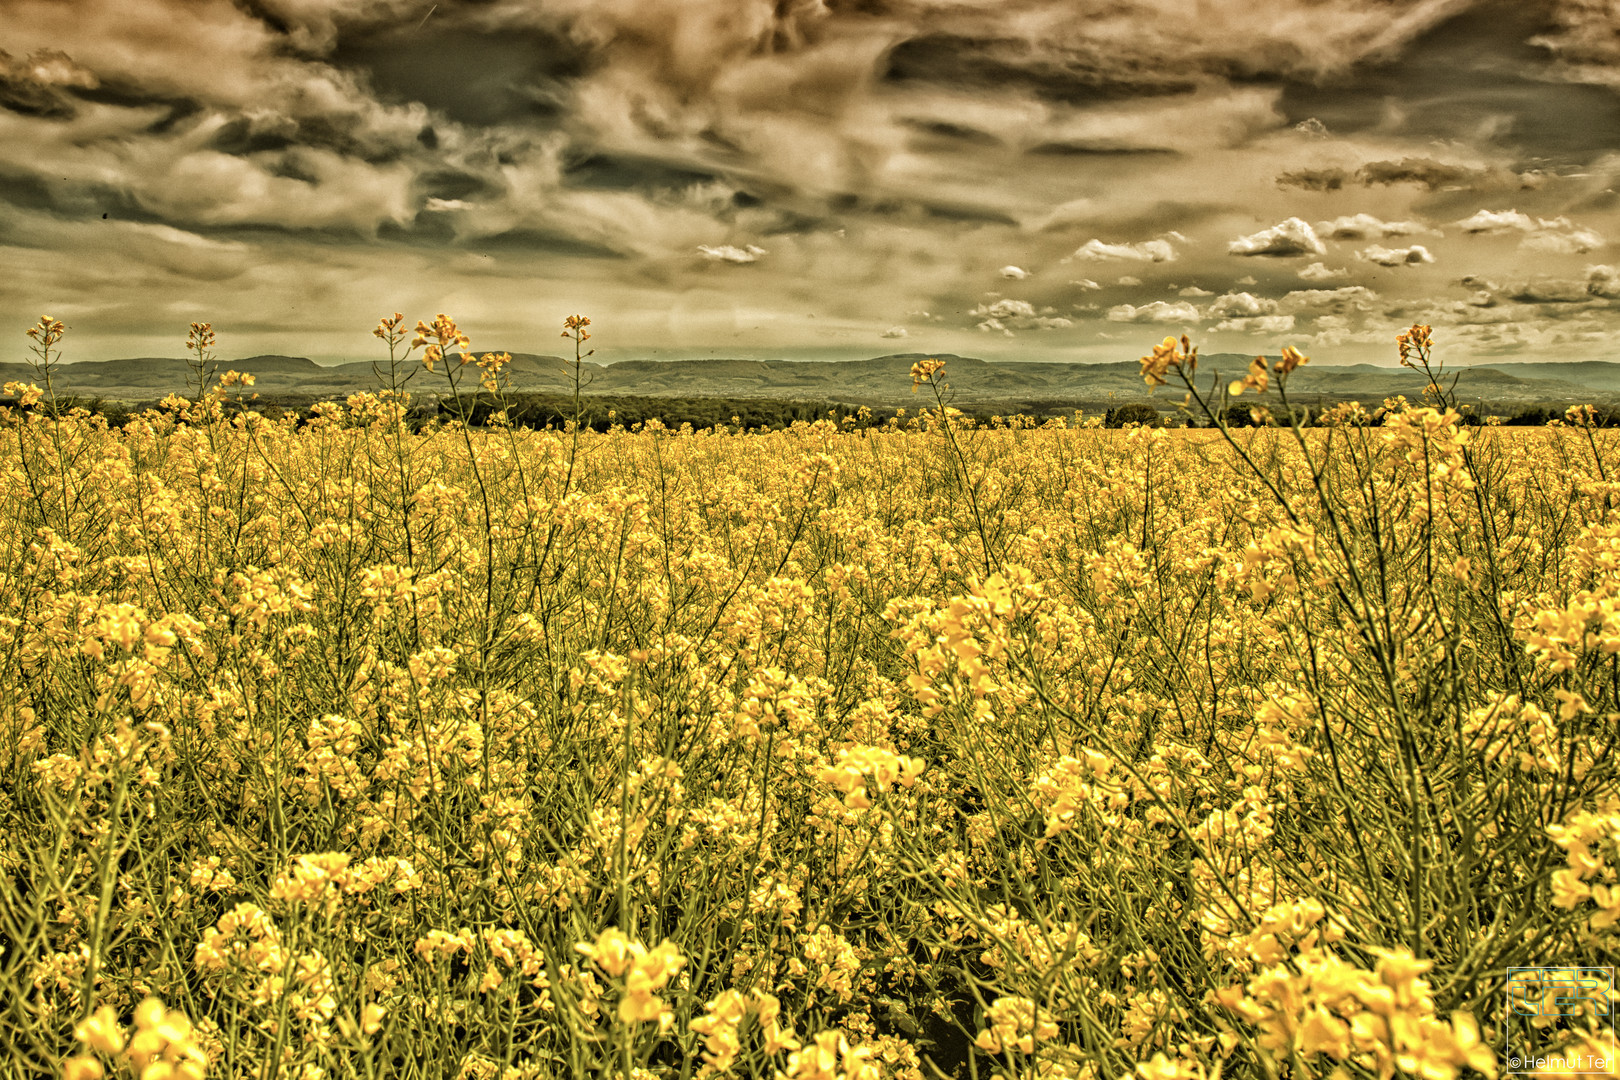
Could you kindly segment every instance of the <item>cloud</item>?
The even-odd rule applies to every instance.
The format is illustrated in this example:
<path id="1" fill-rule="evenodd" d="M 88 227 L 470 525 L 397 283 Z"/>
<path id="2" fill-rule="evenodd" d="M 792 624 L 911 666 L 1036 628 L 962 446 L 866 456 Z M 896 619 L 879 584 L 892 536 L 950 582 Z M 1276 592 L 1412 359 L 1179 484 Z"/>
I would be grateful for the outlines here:
<path id="1" fill-rule="evenodd" d="M 1113 322 L 1194 324 L 1200 322 L 1202 317 L 1191 303 L 1172 303 L 1160 300 L 1141 306 L 1122 304 L 1108 309 L 1107 320 Z"/>
<path id="2" fill-rule="evenodd" d="M 766 250 L 754 245 L 748 245 L 744 248 L 728 245 L 712 246 L 700 245 L 697 249 L 708 261 L 738 264 L 747 264 L 756 262 L 760 257 L 769 254 Z"/>
<path id="3" fill-rule="evenodd" d="M 1292 217 L 1269 229 L 1231 241 L 1228 246 L 1228 254 L 1243 256 L 1289 257 L 1307 254 L 1325 255 L 1327 249 L 1308 223 L 1297 217 Z"/>
<path id="4" fill-rule="evenodd" d="M 1476 186 L 1488 180 L 1504 181 L 1513 178 L 1503 170 L 1489 170 L 1445 163 L 1433 159 L 1409 157 L 1398 161 L 1372 161 L 1364 164 L 1353 172 L 1338 166 L 1289 171 L 1276 176 L 1275 183 L 1279 186 L 1318 192 L 1340 191 L 1353 181 L 1363 187 L 1384 186 L 1412 183 L 1432 191 L 1444 188 Z"/>
<path id="5" fill-rule="evenodd" d="M 1529 232 L 1535 228 L 1535 223 L 1529 216 L 1516 210 L 1502 211 L 1491 211 L 1482 209 L 1471 216 L 1454 223 L 1467 234 L 1497 233 L 1516 230 Z"/>
<path id="6" fill-rule="evenodd" d="M 991 304 L 981 304 L 970 311 L 969 315 L 983 318 L 977 325 L 978 329 L 985 332 L 1000 332 L 1006 336 L 1013 336 L 1013 330 L 1042 330 L 1070 328 L 1074 325 L 1071 320 L 1053 315 L 1050 308 L 1039 311 L 1029 302 L 1011 299 L 1000 299 Z"/>
<path id="7" fill-rule="evenodd" d="M 1481 295 L 1490 296 L 1499 292 L 1508 300 L 1519 303 L 1538 304 L 1568 304 L 1615 300 L 1620 300 L 1620 270 L 1608 265 L 1590 265 L 1585 268 L 1583 277 L 1576 279 L 1547 277 L 1535 279 L 1508 290 L 1501 290 L 1492 283 L 1484 283 L 1490 291 L 1481 290 Z"/>
<path id="8" fill-rule="evenodd" d="M 1352 310 L 1369 311 L 1375 308 L 1380 298 L 1376 292 L 1363 286 L 1347 286 L 1334 289 L 1295 290 L 1288 293 L 1280 300 L 1280 305 L 1297 311 L 1304 310 L 1342 314 Z"/>
<path id="9" fill-rule="evenodd" d="M 1272 334 L 1283 333 L 1293 330 L 1296 318 L 1292 315 L 1267 315 L 1252 317 L 1239 317 L 1224 319 L 1212 328 L 1217 331 L 1230 331 Z"/>
<path id="10" fill-rule="evenodd" d="M 1591 229 L 1573 225 L 1565 216 L 1552 219 L 1538 219 L 1536 230 L 1521 241 L 1520 248 L 1562 255 L 1585 254 L 1605 246 L 1607 242 L 1603 236 Z"/>
<path id="11" fill-rule="evenodd" d="M 1074 18 L 1074 0 L 969 5 L 953 0 L 575 0 L 5 0 L 8 56 L 0 57 L 0 229 L 12 271 L 0 294 L 6 311 L 100 293 L 153 320 L 192 304 L 223 325 L 264 326 L 263 309 L 297 311 L 298 332 L 326 345 L 354 307 L 440 304 L 508 331 L 544 314 L 542 296 L 589 295 L 605 348 L 856 347 L 910 308 L 959 312 L 945 324 L 906 316 L 934 348 L 966 350 L 980 322 L 1001 333 L 1055 328 L 1053 354 L 1086 356 L 1114 298 L 1163 301 L 1126 310 L 1218 321 L 1286 317 L 1293 307 L 1216 312 L 1197 280 L 1258 298 L 1375 276 L 1351 249 L 1422 241 L 1449 263 L 1460 241 L 1424 239 L 1416 223 L 1447 222 L 1516 199 L 1530 225 L 1469 246 L 1474 269 L 1500 279 L 1580 279 L 1582 263 L 1612 262 L 1604 238 L 1620 227 L 1620 162 L 1608 113 L 1555 80 L 1576 78 L 1613 19 L 1594 18 L 1534 49 L 1474 0 L 1217 0 L 1191 40 L 1175 0 L 1118 0 Z M 1223 249 L 1268 222 L 1283 224 L 1235 242 L 1238 254 L 1299 256 L 1238 283 Z M 1419 304 L 1430 274 L 1382 275 L 1392 310 Z M 968 297 L 995 283 L 1031 294 L 1029 307 L 989 314 L 996 297 Z M 1382 332 L 1393 315 L 1355 309 L 1346 332 Z M 1609 0 L 1553 0 L 1551 26 Z M 1121 280 L 1133 280 L 1088 316 L 1066 309 Z M 297 269 L 327 266 L 318 312 Z M 1415 65 L 1395 107 L 1383 81 L 1396 65 Z M 1080 280 L 1025 268 L 1070 256 Z M 1426 31 L 1457 17 L 1480 34 Z M 1162 285 L 1155 265 L 1174 262 L 1178 286 Z M 1020 257 L 1017 267 L 980 262 L 996 251 Z M 48 236 L 47 218 L 83 226 Z M 1285 229 L 1296 212 L 1315 235 Z M 1079 325 L 1063 330 L 1053 303 Z"/>
<path id="12" fill-rule="evenodd" d="M 1209 307 L 1208 314 L 1210 318 L 1253 317 L 1274 314 L 1277 310 L 1277 302 L 1271 299 L 1259 297 L 1247 292 L 1226 293 L 1216 299 Z"/>
<path id="13" fill-rule="evenodd" d="M 1435 258 L 1424 246 L 1416 245 L 1405 248 L 1391 249 L 1376 245 L 1372 245 L 1356 253 L 1356 258 L 1387 267 L 1410 265 L 1416 265 L 1435 262 Z"/>
<path id="14" fill-rule="evenodd" d="M 1283 187 L 1295 187 L 1311 191 L 1326 192 L 1340 190 L 1351 177 L 1346 170 L 1336 167 L 1313 170 L 1309 169 L 1283 173 L 1276 177 L 1276 185 Z"/>
<path id="15" fill-rule="evenodd" d="M 1509 299 L 1519 303 L 1556 303 L 1561 304 L 1585 302 L 1593 298 L 1587 281 L 1543 279 L 1524 284 L 1509 294 Z"/>
<path id="16" fill-rule="evenodd" d="M 48 48 L 38 50 L 19 61 L 0 49 L 0 78 L 17 81 L 25 80 L 43 86 L 83 89 L 97 89 L 101 82 L 92 71 L 77 63 L 65 52 Z"/>
<path id="17" fill-rule="evenodd" d="M 1593 265 L 1586 267 L 1588 291 L 1594 296 L 1613 299 L 1620 299 L 1620 270 L 1608 265 Z"/>
<path id="18" fill-rule="evenodd" d="M 1614 32 L 1614 10 L 1602 4 L 1576 1 L 1554 5 L 1554 22 L 1556 29 L 1530 39 L 1529 44 L 1549 49 L 1561 62 L 1561 74 L 1571 81 L 1613 86 L 1620 85 L 1620 43 Z"/>
<path id="19" fill-rule="evenodd" d="M 1214 295 L 1211 291 L 1200 288 L 1196 286 L 1189 286 L 1179 290 L 1178 295 L 1187 298 L 1199 298 L 1208 297 Z"/>
<path id="20" fill-rule="evenodd" d="M 1592 229 L 1574 224 L 1566 217 L 1534 218 L 1517 210 L 1495 211 L 1481 209 L 1473 215 L 1455 223 L 1463 232 L 1473 235 L 1519 232 L 1525 234 L 1520 244 L 1521 249 L 1558 255 L 1585 254 L 1605 246 L 1607 242 L 1603 236 Z"/>
<path id="21" fill-rule="evenodd" d="M 1343 268 L 1331 269 L 1321 262 L 1313 262 L 1298 273 L 1299 278 L 1308 281 L 1323 281 L 1341 279 L 1349 276 L 1349 271 Z"/>
<path id="22" fill-rule="evenodd" d="M 893 326 L 881 333 L 880 337 L 884 339 L 900 339 L 908 337 L 909 333 L 906 327 L 902 326 Z"/>
<path id="23" fill-rule="evenodd" d="M 0 49 L 0 106 L 24 113 L 42 116 L 71 117 L 77 112 L 76 98 L 68 90 L 98 88 L 99 80 L 93 72 L 76 63 L 66 54 L 54 49 L 41 49 L 23 58 L 16 58 Z"/>
<path id="24" fill-rule="evenodd" d="M 217 280 L 238 276 L 251 268 L 253 251 L 246 243 L 215 240 L 163 225 L 119 222 L 115 234 L 125 254 L 176 273 L 197 279 Z"/>
<path id="25" fill-rule="evenodd" d="M 1141 279 L 1133 275 L 1124 275 L 1117 280 L 1116 284 L 1125 287 L 1140 287 L 1143 283 Z"/>
<path id="26" fill-rule="evenodd" d="M 196 289 L 198 283 L 230 282 L 255 269 L 256 262 L 263 257 L 263 249 L 240 241 L 215 239 L 162 224 L 121 221 L 73 221 L 42 215 L 20 216 L 0 202 L 0 231 L 14 249 L 68 252 L 85 249 L 104 253 L 97 268 L 106 276 L 121 279 L 123 288 L 144 276 L 164 279 L 173 274 L 172 287 L 183 293 Z"/>
<path id="27" fill-rule="evenodd" d="M 1315 229 L 1318 235 L 1327 239 L 1343 239 L 1360 240 L 1412 235 L 1435 234 L 1434 230 L 1413 221 L 1387 222 L 1367 213 L 1355 214 L 1317 223 Z"/>
<path id="28" fill-rule="evenodd" d="M 1407 157 L 1399 161 L 1376 161 L 1365 163 L 1357 172 L 1356 177 L 1364 186 L 1380 185 L 1387 186 L 1404 183 L 1414 183 L 1432 190 L 1475 182 L 1487 175 L 1484 170 L 1442 162 L 1428 158 Z"/>
<path id="29" fill-rule="evenodd" d="M 1094 237 L 1073 253 L 1075 257 L 1090 261 L 1121 260 L 1153 263 L 1173 261 L 1177 256 L 1169 241 L 1158 239 L 1132 244 L 1108 244 Z"/>

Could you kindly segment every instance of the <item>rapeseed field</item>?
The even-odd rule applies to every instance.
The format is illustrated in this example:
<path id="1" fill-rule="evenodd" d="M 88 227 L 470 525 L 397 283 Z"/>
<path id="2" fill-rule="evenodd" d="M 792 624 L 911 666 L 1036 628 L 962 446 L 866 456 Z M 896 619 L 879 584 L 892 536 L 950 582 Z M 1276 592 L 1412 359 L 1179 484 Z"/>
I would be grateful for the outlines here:
<path id="1" fill-rule="evenodd" d="M 53 405 L 51 374 L 66 327 L 47 316 L 31 332 L 41 375 L 0 422 L 0 1041 L 9 1075 L 67 1077 L 446 1078 L 731 1077 L 845 1080 L 963 1076 L 1100 1080 L 1453 1077 L 1502 1072 L 1510 967 L 1614 963 L 1620 908 L 1620 479 L 1615 436 L 1580 409 L 1546 430 L 1464 426 L 1420 326 L 1395 343 L 1429 385 L 1418 401 L 1339 409 L 1312 427 L 1109 431 L 1085 421 L 974 427 L 950 406 L 942 364 L 917 364 L 915 415 L 862 432 L 827 421 L 780 430 L 521 431 L 501 424 L 406 426 L 404 388 L 503 393 L 503 356 L 480 356 L 447 316 L 408 332 L 398 314 L 381 322 L 383 389 L 273 422 L 251 411 L 251 377 L 215 370 L 210 326 L 193 325 L 196 390 L 121 427 Z M 1190 342 L 1167 340 L 1143 359 L 1143 376 L 1218 414 L 1306 362 L 1297 352 L 1206 387 Z M 1613 1059 L 1612 1033 L 1582 1018 L 1536 1018 L 1548 1047 Z M 590 320 L 572 317 L 563 332 L 582 358 Z"/>

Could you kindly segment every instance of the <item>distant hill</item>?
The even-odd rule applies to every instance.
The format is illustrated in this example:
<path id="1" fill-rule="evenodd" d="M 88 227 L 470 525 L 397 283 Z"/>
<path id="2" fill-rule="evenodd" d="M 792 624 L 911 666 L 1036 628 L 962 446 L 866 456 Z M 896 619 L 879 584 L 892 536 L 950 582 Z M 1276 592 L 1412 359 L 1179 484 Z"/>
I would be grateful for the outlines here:
<path id="1" fill-rule="evenodd" d="M 945 378 L 959 404 L 1015 409 L 1036 403 L 1096 406 L 1135 401 L 1179 402 L 1181 391 L 1172 384 L 1150 395 L 1135 360 L 1105 363 L 999 362 L 947 354 L 900 353 L 863 360 L 832 362 L 732 359 L 623 361 L 609 366 L 585 361 L 581 373 L 587 394 L 821 400 L 889 407 L 921 405 L 929 393 L 912 394 L 909 370 L 914 361 L 930 356 L 946 361 Z M 1497 363 L 1457 369 L 1459 398 L 1495 407 L 1558 402 L 1620 403 L 1620 362 Z M 59 392 L 134 403 L 186 391 L 189 369 L 184 359 L 149 357 L 65 364 L 56 371 Z M 232 360 L 219 366 L 256 375 L 255 390 L 267 398 L 337 398 L 379 386 L 377 365 L 367 361 L 324 366 L 302 357 L 263 355 Z M 1306 365 L 1291 377 L 1291 396 L 1305 402 L 1355 400 L 1371 403 L 1402 393 L 1415 399 L 1423 390 L 1424 376 L 1408 369 L 1360 365 Z M 570 393 L 574 374 L 572 361 L 558 356 L 515 353 L 509 370 L 517 392 Z M 1241 375 L 1253 354 L 1224 353 L 1200 356 L 1198 384 L 1207 388 L 1218 371 L 1223 382 Z M 442 372 L 428 374 L 415 359 L 400 368 L 411 379 L 406 387 L 421 396 L 446 393 Z M 0 364 L 0 381 L 30 381 L 35 377 L 26 364 Z"/>

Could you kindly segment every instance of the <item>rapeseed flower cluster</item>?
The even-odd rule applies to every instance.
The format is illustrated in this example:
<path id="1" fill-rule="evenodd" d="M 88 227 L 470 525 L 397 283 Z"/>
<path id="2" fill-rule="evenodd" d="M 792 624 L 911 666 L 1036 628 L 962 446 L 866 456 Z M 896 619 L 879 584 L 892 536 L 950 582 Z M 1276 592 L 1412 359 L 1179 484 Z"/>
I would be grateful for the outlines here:
<path id="1" fill-rule="evenodd" d="M 1620 681 L 1620 519 L 1613 435 L 1580 409 L 1559 429 L 1473 428 L 1445 395 L 1332 413 L 1333 427 L 1114 432 L 1082 422 L 972 424 L 948 403 L 939 360 L 912 369 L 938 407 L 859 433 L 827 420 L 760 435 L 733 428 L 533 431 L 472 421 L 471 392 L 504 400 L 507 365 L 446 316 L 414 324 L 396 312 L 376 326 L 391 358 L 378 391 L 323 405 L 303 426 L 262 416 L 239 394 L 251 374 L 213 376 L 214 328 L 192 327 L 198 392 L 116 427 L 53 406 L 50 371 L 69 329 L 47 316 L 30 332 L 42 370 L 0 414 L 0 872 L 0 1033 L 64 1077 L 358 1076 L 916 1078 L 951 1071 L 1075 1080 L 1493 1075 L 1503 1020 L 1492 980 L 1509 967 L 1620 948 Z M 1239 392 L 1282 400 L 1302 353 L 1199 387 L 1196 346 L 1183 337 L 1154 346 L 1142 375 L 1215 406 Z M 415 426 L 406 380 L 437 378 L 450 421 Z M 1412 328 L 1398 345 L 1427 374 L 1436 346 L 1430 328 Z M 564 323 L 581 360 L 590 320 Z M 1570 1029 L 1568 1045 L 1603 1049 L 1598 1033 Z"/>

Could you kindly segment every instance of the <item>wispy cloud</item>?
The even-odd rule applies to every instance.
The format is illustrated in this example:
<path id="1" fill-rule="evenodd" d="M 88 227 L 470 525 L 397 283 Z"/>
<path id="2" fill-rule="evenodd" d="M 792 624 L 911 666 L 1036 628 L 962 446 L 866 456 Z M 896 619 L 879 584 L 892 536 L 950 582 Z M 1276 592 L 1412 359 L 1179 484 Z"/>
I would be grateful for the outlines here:
<path id="1" fill-rule="evenodd" d="M 712 246 L 700 245 L 697 249 L 706 260 L 713 262 L 724 262 L 736 264 L 745 264 L 757 262 L 760 258 L 768 253 L 765 249 L 751 244 L 744 247 L 726 245 Z"/>

